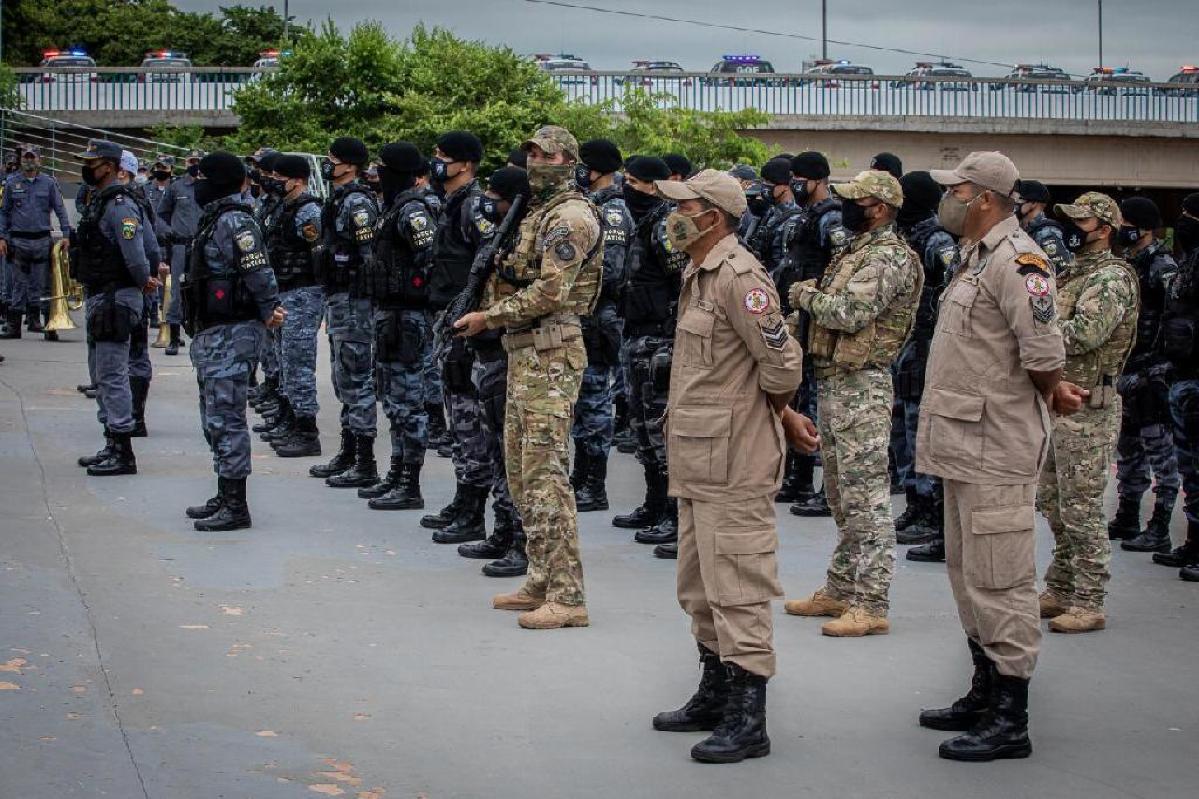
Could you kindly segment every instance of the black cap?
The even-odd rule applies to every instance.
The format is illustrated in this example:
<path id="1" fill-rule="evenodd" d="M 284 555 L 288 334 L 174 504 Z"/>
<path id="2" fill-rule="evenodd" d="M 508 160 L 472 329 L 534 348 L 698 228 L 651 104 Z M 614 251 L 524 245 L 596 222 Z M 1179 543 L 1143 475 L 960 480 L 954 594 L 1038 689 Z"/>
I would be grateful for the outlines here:
<path id="1" fill-rule="evenodd" d="M 805 151 L 791 159 L 791 169 L 793 176 L 813 180 L 823 180 L 829 177 L 831 172 L 827 158 L 822 153 L 814 151 Z"/>
<path id="2" fill-rule="evenodd" d="M 653 156 L 633 156 L 625 161 L 625 170 L 626 174 L 639 180 L 645 181 L 668 180 L 671 175 L 671 169 L 663 159 Z"/>
<path id="3" fill-rule="evenodd" d="M 662 156 L 662 160 L 666 163 L 669 168 L 672 175 L 678 174 L 686 178 L 690 177 L 692 172 L 692 165 L 689 159 L 681 154 L 667 154 Z"/>
<path id="4" fill-rule="evenodd" d="M 771 184 L 777 185 L 790 183 L 792 176 L 792 168 L 791 161 L 782 157 L 775 157 L 766 162 L 761 169 L 761 176 L 764 181 Z"/>
<path id="5" fill-rule="evenodd" d="M 365 167 L 370 159 L 367 148 L 362 140 L 352 137 L 339 137 L 334 139 L 329 148 L 329 153 L 345 163 Z"/>
<path id="6" fill-rule="evenodd" d="M 911 212 L 930 212 L 936 210 L 942 197 L 942 187 L 933 179 L 928 171 L 913 171 L 902 176 L 899 180 L 903 194 L 903 208 Z"/>
<path id="7" fill-rule="evenodd" d="M 479 163 L 483 158 L 483 145 L 476 135 L 468 131 L 450 131 L 441 135 L 436 142 L 436 146 L 445 155 L 456 161 Z"/>
<path id="8" fill-rule="evenodd" d="M 1192 216 L 1199 217 L 1199 192 L 1193 192 L 1184 197 L 1181 204 L 1183 210 Z"/>
<path id="9" fill-rule="evenodd" d="M 278 154 L 276 149 L 268 147 L 261 147 L 252 154 L 245 157 L 246 164 L 257 164 L 263 158 L 269 154 L 273 153 Z"/>
<path id="10" fill-rule="evenodd" d="M 752 181 L 758 179 L 758 173 L 752 166 L 745 164 L 737 164 L 727 172 L 733 177 L 739 180 L 748 180 Z"/>
<path id="11" fill-rule="evenodd" d="M 260 170 L 266 172 L 271 172 L 276 171 L 277 163 L 282 154 L 275 150 L 268 150 L 259 157 L 257 163 Z"/>
<path id="12" fill-rule="evenodd" d="M 498 195 L 503 199 L 511 202 L 518 195 L 531 196 L 531 191 L 527 171 L 521 167 L 507 166 L 495 171 L 488 180 L 488 189 Z"/>
<path id="13" fill-rule="evenodd" d="M 1029 202 L 1048 203 L 1052 202 L 1052 197 L 1047 187 L 1042 182 L 1029 179 L 1027 180 L 1019 180 L 1016 185 L 1015 192 L 1023 202 Z"/>
<path id="14" fill-rule="evenodd" d="M 1144 197 L 1132 197 L 1124 200 L 1120 203 L 1120 211 L 1125 223 L 1136 227 L 1142 230 L 1156 230 L 1164 225 L 1159 208 L 1151 199 Z"/>
<path id="15" fill-rule="evenodd" d="M 510 152 L 507 159 L 508 164 L 509 164 L 522 168 L 527 168 L 527 152 L 522 148 L 517 148 Z"/>
<path id="16" fill-rule="evenodd" d="M 311 166 L 308 160 L 302 156 L 297 155 L 279 154 L 274 163 L 273 171 L 286 178 L 309 180 L 311 176 Z"/>
<path id="17" fill-rule="evenodd" d="M 90 145 L 87 151 L 76 156 L 81 160 L 107 159 L 119 162 L 122 155 L 122 148 L 115 143 L 104 140 L 94 140 Z"/>
<path id="18" fill-rule="evenodd" d="M 384 166 L 395 172 L 412 173 L 419 173 L 423 167 L 427 167 L 427 162 L 415 145 L 408 142 L 396 142 L 385 145 L 380 151 L 380 160 Z"/>
<path id="19" fill-rule="evenodd" d="M 613 173 L 620 169 L 623 159 L 619 148 L 611 141 L 607 139 L 593 139 L 583 143 L 580 147 L 580 161 L 589 168 L 602 174 Z"/>
<path id="20" fill-rule="evenodd" d="M 902 161 L 895 155 L 889 152 L 881 152 L 874 156 L 869 167 L 872 170 L 881 170 L 889 173 L 897 179 L 900 179 L 903 175 Z"/>
<path id="21" fill-rule="evenodd" d="M 199 172 L 214 185 L 221 188 L 228 189 L 228 193 L 233 193 L 241 188 L 247 174 L 245 166 L 242 160 L 233 154 L 226 151 L 217 151 L 203 157 L 199 163 Z"/>

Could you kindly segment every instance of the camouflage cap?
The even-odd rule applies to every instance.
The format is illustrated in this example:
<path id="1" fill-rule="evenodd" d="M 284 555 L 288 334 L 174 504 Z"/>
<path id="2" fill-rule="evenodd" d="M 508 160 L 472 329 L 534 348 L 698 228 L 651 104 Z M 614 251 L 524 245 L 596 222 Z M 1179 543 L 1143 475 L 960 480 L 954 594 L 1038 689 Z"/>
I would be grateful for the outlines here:
<path id="1" fill-rule="evenodd" d="M 169 167 L 174 166 L 176 159 L 174 155 L 163 153 L 158 153 L 154 162 L 156 164 L 161 164 Z"/>
<path id="2" fill-rule="evenodd" d="M 528 139 L 522 144 L 521 149 L 527 152 L 535 144 L 548 154 L 552 155 L 559 152 L 564 152 L 575 161 L 579 161 L 579 146 L 576 138 L 569 131 L 562 127 L 553 125 L 548 125 L 540 128 Z"/>
<path id="3" fill-rule="evenodd" d="M 654 181 L 660 195 L 675 201 L 702 199 L 738 218 L 744 214 L 748 207 L 745 193 L 738 180 L 727 173 L 712 169 L 704 169 L 685 181 L 661 180 Z"/>
<path id="4" fill-rule="evenodd" d="M 1122 220 L 1119 205 L 1109 196 L 1100 192 L 1086 192 L 1070 204 L 1058 204 L 1054 207 L 1057 214 L 1067 216 L 1074 219 L 1096 218 L 1113 227 L 1120 227 Z"/>
<path id="5" fill-rule="evenodd" d="M 897 208 L 903 204 L 903 192 L 899 181 L 889 172 L 878 170 L 868 170 L 859 173 L 852 181 L 831 186 L 832 191 L 840 197 L 852 200 L 873 197 L 887 204 Z"/>

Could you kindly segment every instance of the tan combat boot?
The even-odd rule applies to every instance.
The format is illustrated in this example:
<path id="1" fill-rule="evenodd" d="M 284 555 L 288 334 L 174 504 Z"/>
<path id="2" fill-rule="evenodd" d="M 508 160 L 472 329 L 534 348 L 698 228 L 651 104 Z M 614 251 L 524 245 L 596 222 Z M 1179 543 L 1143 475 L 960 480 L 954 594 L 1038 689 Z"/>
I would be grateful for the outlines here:
<path id="1" fill-rule="evenodd" d="M 527 611 L 535 610 L 545 604 L 545 598 L 531 595 L 522 588 L 513 593 L 493 596 L 493 609 Z"/>
<path id="2" fill-rule="evenodd" d="M 889 633 L 890 625 L 886 617 L 875 615 L 862 608 L 850 608 L 838 619 L 825 623 L 821 629 L 823 635 L 834 637 L 860 637 L 868 635 Z"/>
<path id="3" fill-rule="evenodd" d="M 1047 589 L 1039 595 L 1040 618 L 1045 619 L 1053 619 L 1067 611 L 1067 606 L 1063 604 L 1056 596 Z"/>
<path id="4" fill-rule="evenodd" d="M 545 602 L 536 609 L 521 614 L 518 618 L 518 623 L 522 628 L 531 629 L 553 629 L 569 627 L 589 627 L 589 618 L 585 605 L 566 605 L 555 602 Z"/>
<path id="5" fill-rule="evenodd" d="M 828 616 L 836 618 L 844 614 L 848 609 L 848 602 L 829 597 L 823 587 L 806 599 L 787 601 L 784 606 L 786 613 L 793 615 L 814 617 L 815 616 Z"/>
<path id="6" fill-rule="evenodd" d="M 1105 614 L 1100 610 L 1093 610 L 1076 607 L 1071 607 L 1051 620 L 1048 626 L 1050 631 L 1060 633 L 1082 633 L 1101 630 L 1105 629 L 1106 623 Z"/>

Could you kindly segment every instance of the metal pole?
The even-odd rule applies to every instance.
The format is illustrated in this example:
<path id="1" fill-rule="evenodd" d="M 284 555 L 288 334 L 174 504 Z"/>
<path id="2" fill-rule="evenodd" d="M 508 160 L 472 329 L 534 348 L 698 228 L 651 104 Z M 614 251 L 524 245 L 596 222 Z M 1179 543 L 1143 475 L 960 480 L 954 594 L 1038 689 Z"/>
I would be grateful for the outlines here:
<path id="1" fill-rule="evenodd" d="M 1103 4 L 1102 0 L 1098 0 L 1098 50 L 1099 62 L 1098 66 L 1104 67 L 1103 52 Z"/>
<path id="2" fill-rule="evenodd" d="M 828 56 L 827 49 L 827 0 L 821 0 L 821 18 L 822 40 L 822 60 L 827 60 Z"/>
<path id="3" fill-rule="evenodd" d="M 283 7 L 284 24 L 283 29 L 283 38 L 285 44 L 288 41 L 289 29 L 289 4 L 288 0 L 284 0 Z"/>

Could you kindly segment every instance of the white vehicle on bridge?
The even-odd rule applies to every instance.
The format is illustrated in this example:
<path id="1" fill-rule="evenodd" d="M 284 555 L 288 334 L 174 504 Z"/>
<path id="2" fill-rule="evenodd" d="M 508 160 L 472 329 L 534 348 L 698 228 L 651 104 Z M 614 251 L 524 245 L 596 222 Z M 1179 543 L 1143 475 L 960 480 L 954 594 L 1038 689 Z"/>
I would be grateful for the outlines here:
<path id="1" fill-rule="evenodd" d="M 978 84 L 971 81 L 973 77 L 969 71 L 958 65 L 948 62 L 933 63 L 927 62 L 917 62 L 916 68 L 907 73 L 907 77 L 915 79 L 924 77 L 945 78 L 958 78 L 962 80 L 913 81 L 912 85 L 914 89 L 930 91 L 938 90 L 945 91 L 969 91 L 978 89 Z M 899 87 L 902 83 L 898 81 L 892 83 L 892 87 Z"/>
<path id="2" fill-rule="evenodd" d="M 572 85 L 597 84 L 597 77 L 585 74 L 591 71 L 590 65 L 584 60 L 574 55 L 568 54 L 535 54 L 533 59 L 541 69 L 551 74 L 560 85 Z"/>
<path id="3" fill-rule="evenodd" d="M 1142 73 L 1125 67 L 1112 68 L 1108 67 L 1096 67 L 1091 75 L 1084 80 L 1084 85 L 1087 90 L 1103 95 L 1135 96 L 1134 95 L 1146 96 L 1152 94 L 1152 89 L 1147 86 L 1140 86 L 1136 84 L 1147 84 L 1151 82 L 1150 78 Z"/>
<path id="4" fill-rule="evenodd" d="M 1008 83 L 991 83 L 991 90 L 999 90 L 1010 88 L 1022 92 L 1053 94 L 1061 94 L 1076 93 L 1081 91 L 1081 86 L 1074 84 L 1069 74 L 1060 68 L 1044 64 L 1019 64 L 1005 77 L 1022 81 L 1044 80 L 1049 81 L 1063 81 L 1067 83 L 1042 85 L 1018 82 Z"/>
<path id="5" fill-rule="evenodd" d="M 779 85 L 779 80 L 769 77 L 758 77 L 768 75 L 773 76 L 776 72 L 772 64 L 756 55 L 746 54 L 742 55 L 730 54 L 722 57 L 709 71 L 709 77 L 701 78 L 701 84 L 707 86 L 743 86 L 766 87 Z"/>
<path id="6" fill-rule="evenodd" d="M 1169 83 L 1192 88 L 1162 89 L 1163 94 L 1177 94 L 1185 96 L 1199 96 L 1199 66 L 1189 65 L 1183 65 L 1179 72 L 1169 78 Z"/>
<path id="7" fill-rule="evenodd" d="M 93 70 L 97 66 L 95 60 L 82 50 L 75 49 L 68 51 L 48 50 L 43 53 L 43 58 L 39 65 L 41 67 L 66 70 L 62 72 L 45 72 L 40 77 L 40 81 L 44 83 L 88 83 L 97 81 L 97 74 Z"/>
<path id="8" fill-rule="evenodd" d="M 184 53 L 162 50 L 148 53 L 142 62 L 141 67 L 143 71 L 138 75 L 140 82 L 149 83 L 190 83 L 192 79 L 191 72 L 183 71 L 192 67 L 192 63 Z"/>
<path id="9" fill-rule="evenodd" d="M 870 76 L 874 74 L 872 67 L 856 64 L 846 60 L 832 61 L 824 60 L 818 60 L 804 73 L 820 76 L 829 76 L 810 81 L 801 81 L 799 85 L 814 85 L 829 89 L 846 88 L 862 89 L 867 88 L 875 89 L 879 88 L 879 81 L 839 81 L 834 76 Z"/>
<path id="10" fill-rule="evenodd" d="M 692 86 L 692 78 L 680 76 L 686 71 L 676 62 L 670 61 L 640 60 L 635 60 L 628 76 L 618 76 L 613 79 L 616 85 L 639 84 L 645 87 L 664 86 Z"/>

